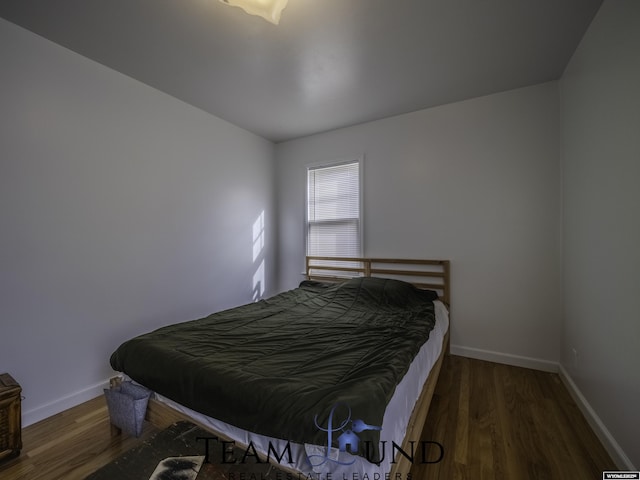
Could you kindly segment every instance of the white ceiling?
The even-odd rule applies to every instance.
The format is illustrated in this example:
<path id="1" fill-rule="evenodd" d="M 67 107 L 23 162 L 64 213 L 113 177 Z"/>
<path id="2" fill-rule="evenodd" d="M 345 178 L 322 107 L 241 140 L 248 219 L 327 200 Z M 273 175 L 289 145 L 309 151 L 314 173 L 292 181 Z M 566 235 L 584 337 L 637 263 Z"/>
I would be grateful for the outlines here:
<path id="1" fill-rule="evenodd" d="M 543 82 L 558 79 L 603 0 L 289 0 L 278 27 L 217 0 L 0 0 L 0 16 L 59 44 L 257 134 L 276 142 L 420 109 Z"/>

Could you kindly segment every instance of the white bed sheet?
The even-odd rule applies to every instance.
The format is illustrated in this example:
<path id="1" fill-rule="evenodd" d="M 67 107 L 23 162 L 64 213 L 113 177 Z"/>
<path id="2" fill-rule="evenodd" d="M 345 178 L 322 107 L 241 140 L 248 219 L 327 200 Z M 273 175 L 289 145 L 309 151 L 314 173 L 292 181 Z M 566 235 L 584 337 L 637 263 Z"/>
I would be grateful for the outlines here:
<path id="1" fill-rule="evenodd" d="M 154 398 L 219 433 L 234 440 L 238 446 L 246 446 L 251 443 L 257 452 L 266 456 L 270 445 L 280 454 L 285 451 L 286 444 L 290 444 L 294 463 L 289 466 L 287 455 L 282 461 L 282 468 L 291 468 L 306 475 L 302 478 L 326 479 L 383 478 L 391 471 L 391 449 L 392 441 L 401 446 L 409 419 L 427 378 L 442 351 L 443 339 L 449 327 L 449 314 L 445 305 L 439 301 L 434 301 L 436 322 L 428 341 L 422 347 L 412 363 L 407 373 L 398 385 L 386 409 L 380 434 L 380 442 L 386 442 L 385 456 L 378 466 L 359 456 L 354 456 L 346 452 L 340 452 L 334 448 L 327 454 L 326 445 L 317 446 L 300 444 L 253 433 L 199 413 L 159 394 L 153 393 Z M 321 465 L 314 467 L 309 463 L 308 456 L 313 454 L 326 455 L 339 462 L 328 460 Z"/>

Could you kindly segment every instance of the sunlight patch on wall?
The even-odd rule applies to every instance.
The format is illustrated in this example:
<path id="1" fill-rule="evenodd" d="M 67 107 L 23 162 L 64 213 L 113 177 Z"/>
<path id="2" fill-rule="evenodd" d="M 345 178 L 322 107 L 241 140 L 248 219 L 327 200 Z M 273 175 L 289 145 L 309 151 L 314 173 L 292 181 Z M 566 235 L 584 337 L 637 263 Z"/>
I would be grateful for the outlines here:
<path id="1" fill-rule="evenodd" d="M 253 262 L 257 262 L 256 261 L 263 250 L 265 242 L 264 235 L 264 211 L 262 211 L 253 225 Z"/>
<path id="2" fill-rule="evenodd" d="M 265 280 L 265 259 L 260 260 L 260 257 L 264 250 L 265 244 L 265 214 L 263 210 L 254 223 L 252 228 L 253 234 L 253 263 L 260 261 L 256 270 L 253 276 L 253 300 L 256 301 L 260 300 L 264 294 L 266 289 Z"/>
<path id="3" fill-rule="evenodd" d="M 265 292 L 265 264 L 263 259 L 260 263 L 253 277 L 253 300 L 257 301 L 261 299 Z"/>

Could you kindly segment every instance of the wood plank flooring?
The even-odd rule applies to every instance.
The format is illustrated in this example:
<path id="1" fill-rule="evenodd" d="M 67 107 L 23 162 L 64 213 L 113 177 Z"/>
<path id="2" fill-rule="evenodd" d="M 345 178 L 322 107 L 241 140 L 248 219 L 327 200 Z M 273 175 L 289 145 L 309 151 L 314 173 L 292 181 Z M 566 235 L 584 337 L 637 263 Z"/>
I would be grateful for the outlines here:
<path id="1" fill-rule="evenodd" d="M 441 462 L 432 464 L 414 463 L 412 473 L 413 479 L 464 480 L 506 479 L 511 480 L 600 479 L 604 470 L 616 470 L 615 465 L 586 421 L 557 374 L 544 372 L 449 355 L 445 360 L 422 436 L 423 441 L 436 441 L 443 445 L 445 454 Z"/>
<path id="2" fill-rule="evenodd" d="M 146 421 L 142 436 L 138 439 L 124 435 L 111 437 L 106 402 L 101 396 L 23 429 L 22 439 L 23 447 L 20 456 L 0 465 L 0 480 L 54 480 L 61 479 L 70 480 L 83 479 L 89 474 L 131 448 L 138 445 L 143 439 L 158 431 Z"/>
<path id="3" fill-rule="evenodd" d="M 431 464 L 414 463 L 411 475 L 412 480 L 474 480 L 497 479 L 514 480 L 601 479 L 603 470 L 615 470 L 615 466 L 585 420 L 556 374 L 542 372 L 449 355 L 445 360 L 422 436 L 424 441 L 436 441 L 444 447 L 443 461 Z M 0 465 L 0 479 L 5 480 L 32 480 L 81 479 L 154 433 L 158 430 L 147 422 L 141 439 L 124 436 L 111 437 L 106 406 L 103 398 L 99 397 L 24 429 L 22 455 Z"/>

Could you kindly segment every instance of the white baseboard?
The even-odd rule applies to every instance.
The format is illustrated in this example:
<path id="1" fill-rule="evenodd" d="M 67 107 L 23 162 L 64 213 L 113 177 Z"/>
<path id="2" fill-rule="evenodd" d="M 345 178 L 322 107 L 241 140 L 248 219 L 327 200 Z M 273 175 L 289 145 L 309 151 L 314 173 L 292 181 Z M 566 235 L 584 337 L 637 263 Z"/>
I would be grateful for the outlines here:
<path id="1" fill-rule="evenodd" d="M 559 374 L 560 378 L 586 419 L 588 423 L 607 451 L 618 468 L 622 470 L 633 471 L 639 471 L 625 453 L 577 387 L 566 370 L 560 363 L 533 358 L 514 355 L 455 345 L 450 345 L 450 352 L 455 355 L 482 360 L 545 371 Z"/>
<path id="2" fill-rule="evenodd" d="M 103 389 L 109 387 L 109 378 L 88 387 L 46 404 L 22 413 L 22 426 L 26 427 L 30 425 L 68 409 L 103 394 Z"/>
<path id="3" fill-rule="evenodd" d="M 538 370 L 555 373 L 559 372 L 559 364 L 556 362 L 516 355 L 509 354 L 455 345 L 450 345 L 450 352 L 455 355 L 482 360 Z"/>
<path id="4" fill-rule="evenodd" d="M 618 468 L 622 470 L 633 471 L 638 471 L 617 442 L 588 402 L 572 379 L 567 370 L 561 365 L 559 365 L 559 374 L 561 379 L 588 422 L 592 429 L 607 451 Z"/>

